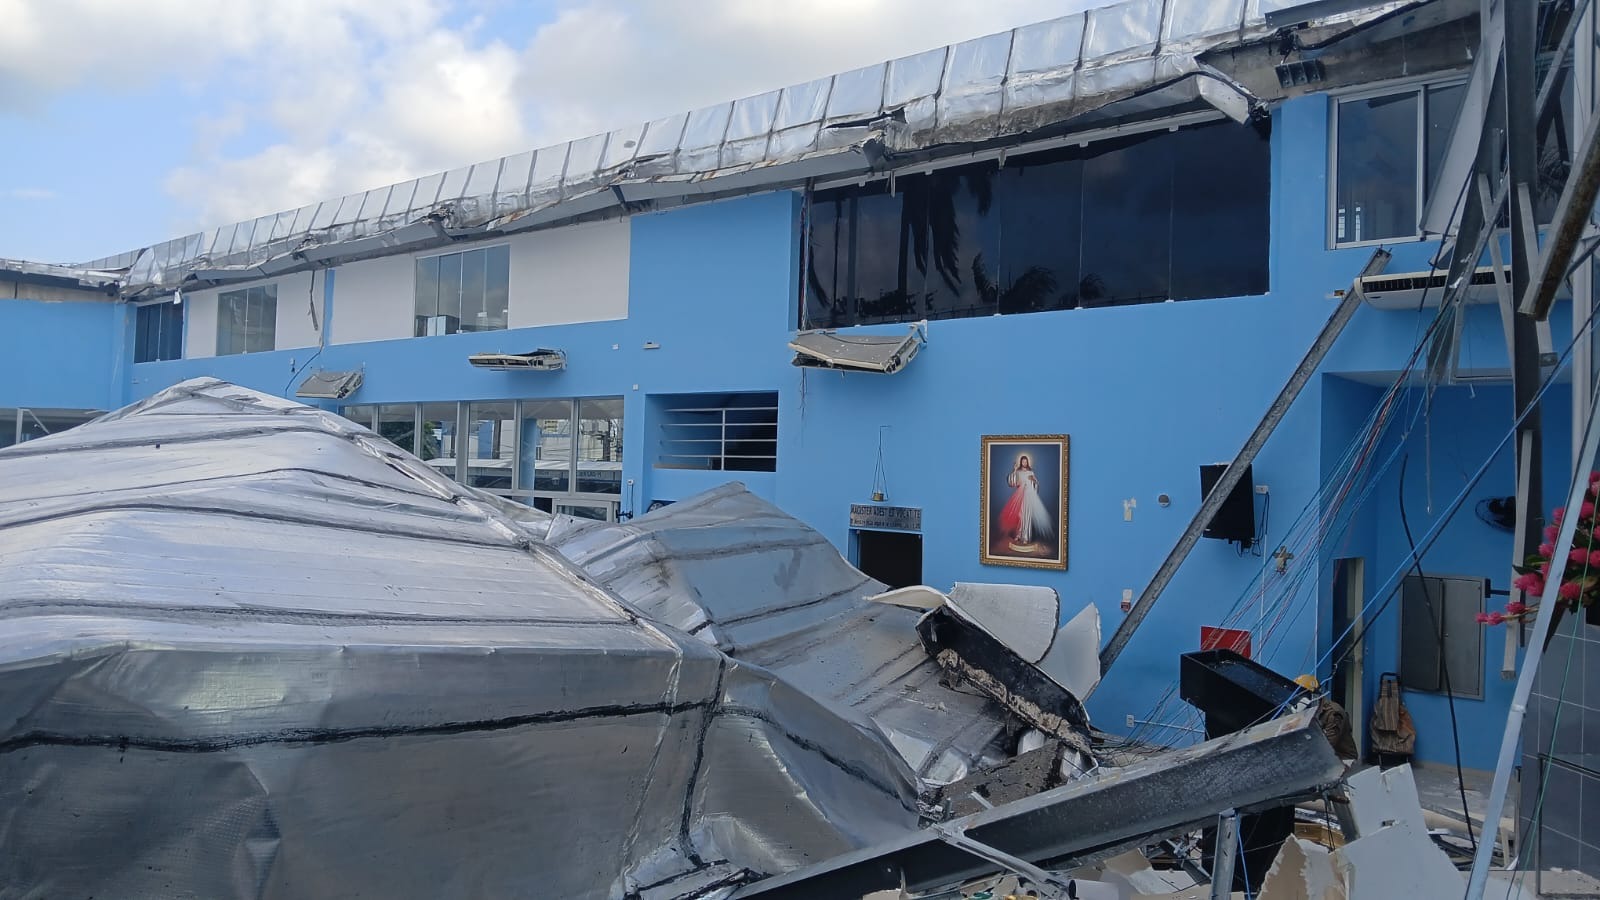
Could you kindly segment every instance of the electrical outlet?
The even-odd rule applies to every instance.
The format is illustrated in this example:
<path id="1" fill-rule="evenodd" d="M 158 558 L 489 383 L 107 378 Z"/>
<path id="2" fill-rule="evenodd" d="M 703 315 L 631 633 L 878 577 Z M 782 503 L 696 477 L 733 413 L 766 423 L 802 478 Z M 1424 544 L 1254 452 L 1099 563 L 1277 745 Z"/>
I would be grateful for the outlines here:
<path id="1" fill-rule="evenodd" d="M 1126 717 L 1126 727 L 1130 729 L 1135 728 L 1135 720 L 1133 714 L 1129 713 Z"/>
<path id="2" fill-rule="evenodd" d="M 1264 484 L 1255 486 L 1255 493 L 1259 495 L 1265 495 L 1269 494 L 1269 486 Z"/>

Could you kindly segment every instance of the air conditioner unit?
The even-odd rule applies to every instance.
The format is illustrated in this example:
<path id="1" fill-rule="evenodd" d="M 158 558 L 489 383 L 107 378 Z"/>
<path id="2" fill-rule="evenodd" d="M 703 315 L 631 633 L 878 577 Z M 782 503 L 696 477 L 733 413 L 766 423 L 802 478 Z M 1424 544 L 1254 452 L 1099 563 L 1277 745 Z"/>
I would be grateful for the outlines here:
<path id="1" fill-rule="evenodd" d="M 530 352 L 517 354 L 497 353 L 482 353 L 469 356 L 468 361 L 473 366 L 486 369 L 507 370 L 555 371 L 565 369 L 565 356 L 562 350 L 539 349 Z"/>
<path id="2" fill-rule="evenodd" d="M 1367 303 L 1379 309 L 1413 309 L 1439 306 L 1447 287 L 1448 274 L 1442 270 L 1405 273 L 1383 274 L 1360 277 L 1357 282 Z M 1464 297 L 1464 302 L 1474 304 L 1495 303 L 1498 298 L 1495 269 L 1491 267 L 1480 267 L 1473 272 Z M 1564 282 L 1557 295 L 1560 299 L 1570 298 L 1570 292 Z M 1509 287 L 1509 269 L 1504 276 Z"/>

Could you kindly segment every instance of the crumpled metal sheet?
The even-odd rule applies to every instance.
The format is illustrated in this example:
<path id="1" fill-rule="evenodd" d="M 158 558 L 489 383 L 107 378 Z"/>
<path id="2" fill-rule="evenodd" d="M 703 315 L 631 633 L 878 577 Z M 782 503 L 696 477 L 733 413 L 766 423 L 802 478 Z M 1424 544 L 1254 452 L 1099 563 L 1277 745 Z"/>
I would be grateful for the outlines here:
<path id="1" fill-rule="evenodd" d="M 883 736 L 768 671 L 630 608 L 504 514 L 508 506 L 459 487 L 367 431 L 328 413 L 202 378 L 70 431 L 0 451 L 0 896 L 11 897 L 669 897 L 716 896 L 732 885 L 896 836 L 917 823 L 918 781 Z"/>
<path id="2" fill-rule="evenodd" d="M 456 236 L 552 224 L 638 200 L 682 200 L 718 190 L 749 190 L 865 171 L 862 142 L 877 136 L 894 152 L 976 143 L 1055 127 L 1120 102 L 1145 96 L 1145 114 L 1198 100 L 1192 77 L 1203 69 L 1197 58 L 1220 48 L 1273 39 L 1276 32 L 1251 0 L 1124 0 L 1108 7 L 1027 26 L 627 128 L 538 149 L 179 238 L 139 251 L 125 279 L 124 290 L 172 289 L 194 271 L 212 277 L 236 269 L 256 278 L 316 259 L 355 256 L 398 243 L 373 239 L 423 221 L 444 221 Z M 1352 27 L 1407 4 L 1388 0 L 1320 22 Z"/>
<path id="3" fill-rule="evenodd" d="M 559 517 L 530 520 L 558 551 L 645 615 L 694 635 L 738 659 L 759 665 L 816 699 L 847 721 L 884 734 L 926 784 L 945 784 L 1010 755 L 1002 740 L 1006 726 L 1006 710 L 982 697 L 942 685 L 939 668 L 916 639 L 917 611 L 868 601 L 885 587 L 853 568 L 821 534 L 733 482 L 624 523 L 602 523 Z"/>

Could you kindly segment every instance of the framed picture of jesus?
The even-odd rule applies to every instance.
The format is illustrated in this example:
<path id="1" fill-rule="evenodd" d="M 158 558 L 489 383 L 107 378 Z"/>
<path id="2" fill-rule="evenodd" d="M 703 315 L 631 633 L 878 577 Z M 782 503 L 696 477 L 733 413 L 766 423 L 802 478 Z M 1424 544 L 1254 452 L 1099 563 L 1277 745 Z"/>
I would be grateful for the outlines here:
<path id="1" fill-rule="evenodd" d="M 1069 439 L 1068 435 L 987 435 L 982 437 L 980 504 L 980 563 L 988 564 L 1067 570 L 1068 526 Z"/>

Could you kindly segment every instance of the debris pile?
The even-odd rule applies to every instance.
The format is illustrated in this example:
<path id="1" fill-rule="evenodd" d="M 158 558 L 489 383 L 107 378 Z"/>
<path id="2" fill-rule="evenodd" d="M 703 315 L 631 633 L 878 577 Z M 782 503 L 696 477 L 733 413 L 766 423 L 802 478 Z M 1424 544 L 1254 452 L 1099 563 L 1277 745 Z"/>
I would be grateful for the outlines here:
<path id="1" fill-rule="evenodd" d="M 460 486 L 347 419 L 210 379 L 196 379 L 74 430 L 0 452 L 0 761 L 0 883 L 26 896 L 508 895 L 721 900 L 737 897 L 1019 897 L 1138 898 L 1214 896 L 1212 882 L 1269 900 L 1393 897 L 1398 866 L 1418 900 L 1459 890 L 1454 864 L 1434 845 L 1406 768 L 1345 774 L 1314 693 L 1225 650 L 1186 655 L 1182 696 L 1206 712 L 1207 742 L 1148 754 L 1106 752 L 1082 705 L 1099 681 L 1100 622 L 1092 606 L 1068 616 L 1050 588 L 969 584 L 889 590 L 852 568 L 820 534 L 734 484 L 619 524 L 548 515 Z M 1328 804 L 1338 814 L 1312 823 L 1306 802 Z"/>

